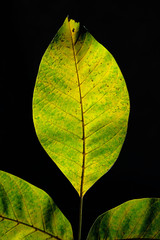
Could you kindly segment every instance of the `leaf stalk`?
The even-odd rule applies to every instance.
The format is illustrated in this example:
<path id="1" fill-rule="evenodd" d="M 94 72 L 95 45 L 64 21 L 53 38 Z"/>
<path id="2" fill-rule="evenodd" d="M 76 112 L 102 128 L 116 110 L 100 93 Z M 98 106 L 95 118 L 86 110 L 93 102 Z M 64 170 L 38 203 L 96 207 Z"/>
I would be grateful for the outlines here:
<path id="1" fill-rule="evenodd" d="M 83 204 L 83 196 L 80 197 L 80 202 L 79 215 L 79 222 L 78 235 L 78 240 L 81 240 L 82 224 L 82 218 Z"/>

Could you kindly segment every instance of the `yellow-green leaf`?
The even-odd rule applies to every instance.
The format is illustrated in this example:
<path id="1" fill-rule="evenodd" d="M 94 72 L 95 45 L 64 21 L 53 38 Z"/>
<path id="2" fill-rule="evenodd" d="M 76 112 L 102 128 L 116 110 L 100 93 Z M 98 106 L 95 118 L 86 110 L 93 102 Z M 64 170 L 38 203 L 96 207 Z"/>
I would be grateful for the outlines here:
<path id="1" fill-rule="evenodd" d="M 40 189 L 17 177 L 5 172 L 0 171 L 0 240 L 19 240 L 23 239 L 28 240 L 44 240 L 48 239 L 59 240 L 73 240 L 73 235 L 71 226 L 69 222 L 58 208 L 51 198 L 43 191 Z"/>
<path id="2" fill-rule="evenodd" d="M 33 95 L 33 116 L 36 132 L 40 142 L 48 154 L 69 180 L 80 195 L 83 196 L 90 187 L 103 175 L 109 170 L 116 160 L 119 154 L 126 135 L 129 111 L 129 97 L 125 82 L 121 72 L 115 60 L 108 50 L 99 43 L 95 39 L 83 26 L 67 17 L 62 26 L 54 37 L 43 56 L 40 64 Z"/>
<path id="3" fill-rule="evenodd" d="M 125 240 L 134 239 L 132 240 L 145 239 L 160 239 L 160 199 L 152 198 L 147 198 L 145 199 L 137 199 L 126 202 L 119 206 L 115 208 L 108 211 L 97 218 L 91 229 L 87 238 L 87 240 Z"/>

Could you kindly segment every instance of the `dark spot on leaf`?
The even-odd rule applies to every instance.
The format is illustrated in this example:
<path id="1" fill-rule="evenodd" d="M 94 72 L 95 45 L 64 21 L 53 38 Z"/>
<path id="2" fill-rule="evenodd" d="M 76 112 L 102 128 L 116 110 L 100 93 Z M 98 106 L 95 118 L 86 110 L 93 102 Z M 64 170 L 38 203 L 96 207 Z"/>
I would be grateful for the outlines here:
<path id="1" fill-rule="evenodd" d="M 73 32 L 76 30 L 73 28 L 72 31 Z"/>

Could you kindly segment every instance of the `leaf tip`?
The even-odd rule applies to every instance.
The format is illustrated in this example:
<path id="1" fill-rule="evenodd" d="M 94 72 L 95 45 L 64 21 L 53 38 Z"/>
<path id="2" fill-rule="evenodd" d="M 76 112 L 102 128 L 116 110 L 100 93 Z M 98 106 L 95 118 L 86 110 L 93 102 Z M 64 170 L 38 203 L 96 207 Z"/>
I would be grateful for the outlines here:
<path id="1" fill-rule="evenodd" d="M 70 19 L 69 13 L 66 18 L 66 19 L 69 23 Z"/>
<path id="2" fill-rule="evenodd" d="M 66 19 L 68 22 L 73 21 L 76 23 L 77 23 L 81 22 L 78 20 L 72 19 L 69 14 L 68 14 L 66 18 Z"/>

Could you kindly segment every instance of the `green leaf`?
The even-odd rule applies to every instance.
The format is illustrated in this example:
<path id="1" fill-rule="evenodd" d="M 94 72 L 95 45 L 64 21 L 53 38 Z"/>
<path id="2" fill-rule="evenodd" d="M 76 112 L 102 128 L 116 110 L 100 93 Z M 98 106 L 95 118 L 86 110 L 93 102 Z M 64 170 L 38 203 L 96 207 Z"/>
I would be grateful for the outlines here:
<path id="1" fill-rule="evenodd" d="M 129 97 L 125 82 L 121 72 L 115 60 L 108 50 L 101 45 L 83 26 L 73 20 L 66 18 L 63 24 L 48 47 L 41 60 L 34 90 L 33 101 L 33 118 L 36 132 L 39 140 L 44 149 L 69 180 L 80 195 L 83 196 L 90 187 L 102 176 L 109 170 L 116 160 L 119 154 L 126 135 L 129 111 Z"/>
<path id="2" fill-rule="evenodd" d="M 17 177 L 5 172 L 0 171 L 0 240 L 18 240 L 22 239 L 29 240 L 41 240 L 45 239 L 64 240 L 73 240 L 73 236 L 71 226 L 69 222 L 58 208 L 53 201 L 45 192 L 40 189 Z"/>
<path id="3" fill-rule="evenodd" d="M 131 239 L 160 239 L 160 199 L 152 198 L 148 198 L 144 199 L 139 199 L 128 201 L 117 207 L 108 211 L 97 218 L 91 229 L 87 238 L 87 240 L 113 240 L 118 239 L 116 240 Z"/>

